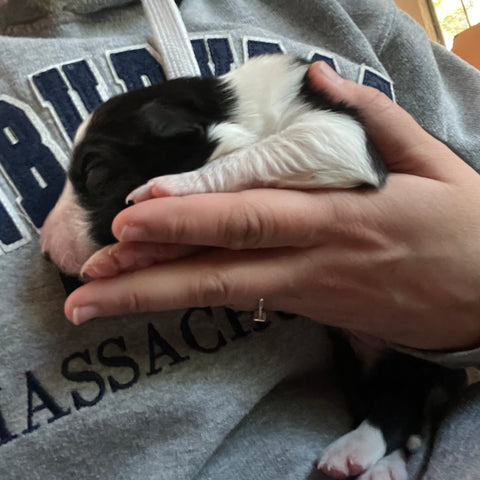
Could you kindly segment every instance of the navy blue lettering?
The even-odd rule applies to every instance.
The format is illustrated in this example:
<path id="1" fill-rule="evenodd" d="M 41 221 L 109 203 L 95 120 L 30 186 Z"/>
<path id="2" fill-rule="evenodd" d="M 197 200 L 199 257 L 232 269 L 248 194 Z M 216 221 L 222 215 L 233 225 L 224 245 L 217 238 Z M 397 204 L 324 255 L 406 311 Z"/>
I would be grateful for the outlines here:
<path id="1" fill-rule="evenodd" d="M 218 351 L 222 347 L 226 345 L 226 340 L 220 331 L 217 331 L 217 344 L 211 347 L 203 346 L 199 344 L 193 332 L 190 324 L 195 312 L 201 312 L 213 320 L 213 314 L 211 308 L 194 308 L 187 311 L 182 318 L 181 323 L 181 332 L 186 343 L 193 349 L 206 353 L 213 353 Z"/>
<path id="2" fill-rule="evenodd" d="M 103 102 L 97 89 L 98 85 L 98 82 L 87 61 L 84 60 L 68 64 L 62 66 L 62 69 L 73 89 L 77 92 L 86 108 L 89 113 L 91 112 Z"/>
<path id="3" fill-rule="evenodd" d="M 202 76 L 210 76 L 208 77 L 214 76 L 210 67 L 210 60 L 207 49 L 205 43 L 203 39 L 196 39 L 191 41 L 192 46 L 195 57 L 199 66 L 200 72 Z"/>
<path id="4" fill-rule="evenodd" d="M 166 355 L 172 360 L 169 364 L 171 366 L 182 362 L 189 359 L 189 356 L 182 357 L 159 333 L 150 322 L 148 325 L 148 342 L 149 348 L 150 370 L 147 374 L 147 376 L 156 374 L 162 371 L 162 367 L 156 367 L 156 361 L 157 359 Z M 158 351 L 156 351 L 156 347 L 160 347 Z"/>
<path id="5" fill-rule="evenodd" d="M 51 150 L 42 143 L 42 139 L 40 134 L 22 109 L 4 101 L 0 101 L 0 163 L 21 196 L 21 205 L 26 213 L 37 228 L 41 227 L 47 215 L 56 202 L 64 183 L 64 172 Z M 8 230 L 13 237 L 17 234 L 8 226 L 2 231 L 2 235 Z M 43 181 L 39 182 L 38 177 Z"/>
<path id="6" fill-rule="evenodd" d="M 386 95 L 393 101 L 393 90 L 391 82 L 382 77 L 376 73 L 368 69 L 365 69 L 362 83 L 364 85 L 373 87 L 384 93 Z"/>
<path id="7" fill-rule="evenodd" d="M 207 40 L 208 47 L 210 51 L 210 56 L 213 61 L 215 68 L 215 75 L 217 76 L 222 75 L 230 71 L 231 67 L 234 62 L 234 59 L 230 43 L 227 38 L 211 38 Z"/>
<path id="8" fill-rule="evenodd" d="M 2 413 L 1 408 L 0 411 L 0 446 L 5 444 L 18 437 L 17 436 L 17 435 L 11 433 L 7 427 L 7 425 Z"/>
<path id="9" fill-rule="evenodd" d="M 228 320 L 233 330 L 235 336 L 231 337 L 232 341 L 248 336 L 251 332 L 251 330 L 244 330 L 239 318 L 238 312 L 236 312 L 228 308 L 225 308 L 225 312 Z"/>
<path id="10" fill-rule="evenodd" d="M 192 47 L 202 76 L 218 76 L 229 72 L 234 61 L 233 53 L 228 38 L 210 38 L 206 40 L 202 39 L 195 39 L 191 41 Z"/>
<path id="11" fill-rule="evenodd" d="M 73 139 L 77 129 L 82 121 L 81 116 L 74 104 L 68 92 L 69 88 L 56 68 L 55 68 L 33 75 L 32 80 L 40 94 L 47 102 L 51 103 L 61 122 L 69 138 Z"/>
<path id="12" fill-rule="evenodd" d="M 82 352 L 74 353 L 63 361 L 61 369 L 62 375 L 68 380 L 80 383 L 87 383 L 94 382 L 97 384 L 99 391 L 96 397 L 91 400 L 87 400 L 80 395 L 77 391 L 73 390 L 71 393 L 75 408 L 78 410 L 84 407 L 90 407 L 98 403 L 103 398 L 105 391 L 105 383 L 100 374 L 90 370 L 84 370 L 79 372 L 71 371 L 70 368 L 70 363 L 78 359 L 84 362 L 88 365 L 92 365 L 89 350 Z"/>
<path id="13" fill-rule="evenodd" d="M 268 42 L 256 40 L 247 40 L 247 50 L 248 58 L 250 58 L 261 55 L 283 53 L 282 49 L 278 43 Z"/>
<path id="14" fill-rule="evenodd" d="M 40 425 L 33 422 L 33 415 L 42 410 L 47 409 L 54 415 L 47 420 L 49 424 L 71 413 L 71 409 L 63 410 L 50 394 L 43 388 L 31 371 L 25 373 L 27 382 L 28 404 L 27 424 L 28 428 L 21 433 L 27 434 L 32 432 L 39 428 Z M 43 402 L 35 406 L 33 406 L 34 394 Z"/>
<path id="15" fill-rule="evenodd" d="M 6 209 L 2 203 L 0 203 L 0 243 L 7 246 L 12 245 L 22 239 L 22 235 L 21 233 L 9 215 Z"/>
<path id="16" fill-rule="evenodd" d="M 311 61 L 312 63 L 320 61 L 322 61 L 326 63 L 333 69 L 336 71 L 336 67 L 334 62 L 332 58 L 327 56 L 316 53 L 312 56 Z"/>
<path id="17" fill-rule="evenodd" d="M 146 48 L 140 48 L 138 49 L 122 51 L 109 54 L 111 62 L 119 79 L 123 82 L 127 91 L 138 89 L 148 86 L 148 83 L 152 84 L 158 84 L 165 81 L 165 75 L 161 66 Z"/>
<path id="18" fill-rule="evenodd" d="M 140 374 L 138 365 L 134 359 L 125 355 L 121 356 L 105 356 L 104 353 L 108 346 L 113 345 L 120 348 L 121 352 L 125 352 L 127 350 L 124 338 L 122 336 L 117 338 L 107 339 L 106 341 L 102 342 L 98 348 L 97 354 L 99 362 L 106 366 L 115 367 L 120 368 L 118 367 L 130 368 L 133 373 L 132 379 L 125 383 L 121 383 L 112 376 L 107 376 L 113 394 L 119 390 L 121 390 L 129 388 L 137 382 Z"/>

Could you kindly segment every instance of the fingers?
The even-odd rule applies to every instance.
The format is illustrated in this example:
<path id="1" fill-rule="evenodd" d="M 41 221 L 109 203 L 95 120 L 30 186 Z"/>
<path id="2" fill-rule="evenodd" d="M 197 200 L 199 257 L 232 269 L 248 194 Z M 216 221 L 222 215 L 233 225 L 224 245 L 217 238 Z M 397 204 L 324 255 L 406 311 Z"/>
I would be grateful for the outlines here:
<path id="1" fill-rule="evenodd" d="M 124 242 L 110 245 L 98 251 L 88 259 L 82 267 L 80 274 L 80 278 L 85 281 L 94 279 L 111 277 L 123 272 L 128 272 L 147 267 L 157 263 L 165 262 L 187 256 L 199 251 L 202 247 L 197 247 L 185 245 L 168 245 L 156 243 L 134 242 Z"/>
<path id="2" fill-rule="evenodd" d="M 370 214 L 371 202 L 379 192 L 367 189 L 361 196 L 358 192 L 324 191 L 314 191 L 304 192 L 291 190 L 255 189 L 233 194 L 228 193 L 162 198 L 141 202 L 121 212 L 114 220 L 112 231 L 120 242 L 104 248 L 93 255 L 82 268 L 81 274 L 84 280 L 104 278 L 190 255 L 205 247 L 219 247 L 233 250 L 284 247 L 306 247 L 320 244 L 327 241 L 335 241 L 335 237 Z M 336 221 L 340 217 L 344 218 L 342 222 Z"/>
<path id="3" fill-rule="evenodd" d="M 237 193 L 224 193 L 161 198 L 139 203 L 119 213 L 113 222 L 112 231 L 116 238 L 122 242 L 156 242 L 160 243 L 209 246 L 237 249 L 265 248 L 291 246 L 307 246 L 320 243 L 326 231 L 333 236 L 342 226 L 337 220 L 338 214 L 342 216 L 343 226 L 359 221 L 369 209 L 369 204 L 378 191 L 366 191 L 361 195 L 356 192 L 326 191 L 306 192 L 290 190 L 262 189 L 255 189 Z"/>
<path id="4" fill-rule="evenodd" d="M 65 313 L 68 319 L 77 325 L 94 317 L 151 311 L 167 310 L 191 307 L 218 306 L 222 305 L 245 310 L 253 310 L 258 302 L 259 294 L 265 298 L 266 306 L 270 309 L 286 308 L 288 304 L 290 282 L 285 282 L 284 275 L 285 269 L 293 267 L 296 256 L 289 248 L 284 251 L 276 250 L 237 251 L 213 250 L 202 255 L 179 260 L 169 264 L 157 265 L 109 279 L 97 280 L 89 283 L 74 291 L 68 298 L 65 305 Z M 283 303 L 274 305 L 268 301 L 275 294 L 276 298 L 282 299 Z M 302 266 L 301 254 L 296 264 Z"/>
<path id="5" fill-rule="evenodd" d="M 326 95 L 330 99 L 335 102 L 342 102 L 357 109 L 370 139 L 391 171 L 414 174 L 443 180 L 446 168 L 456 167 L 463 162 L 450 151 L 447 147 L 423 130 L 420 126 L 408 113 L 377 89 L 360 85 L 342 78 L 324 62 L 317 62 L 309 68 L 309 77 L 311 87 Z M 432 157 L 437 160 L 432 162 Z"/>

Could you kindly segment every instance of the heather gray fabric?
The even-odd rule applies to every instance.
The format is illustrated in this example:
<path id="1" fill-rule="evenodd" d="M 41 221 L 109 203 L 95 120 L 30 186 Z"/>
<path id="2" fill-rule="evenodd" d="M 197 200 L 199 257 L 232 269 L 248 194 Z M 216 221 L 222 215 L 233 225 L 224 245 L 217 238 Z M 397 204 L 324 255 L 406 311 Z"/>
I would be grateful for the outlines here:
<path id="1" fill-rule="evenodd" d="M 162 77 L 154 54 L 145 44 L 149 29 L 138 3 L 119 0 L 10 0 L 0 11 L 0 271 L 2 290 L 0 303 L 0 479 L 9 480 L 24 478 L 48 480 L 83 479 L 322 479 L 312 466 L 326 444 L 349 429 L 349 418 L 331 372 L 330 350 L 323 328 L 308 320 L 270 314 L 271 325 L 263 331 L 256 330 L 248 315 L 224 309 L 200 309 L 97 320 L 75 328 L 63 317 L 64 286 L 55 268 L 40 257 L 37 232 L 62 185 L 62 172 L 68 161 L 72 130 L 94 105 L 112 95 Z M 251 55 L 275 49 L 330 61 L 346 78 L 372 83 L 390 93 L 428 130 L 450 145 L 471 165 L 480 169 L 480 73 L 440 47 L 429 43 L 420 27 L 396 9 L 392 1 L 184 0 L 181 11 L 201 65 L 221 73 Z M 425 479 L 479 479 L 480 456 L 476 455 L 480 392 L 474 387 L 457 404 L 440 431 Z M 463 363 L 479 364 L 479 351 L 461 354 Z M 419 470 L 424 457 L 419 453 L 411 463 L 412 472 Z M 455 362 L 445 355 L 439 360 Z"/>

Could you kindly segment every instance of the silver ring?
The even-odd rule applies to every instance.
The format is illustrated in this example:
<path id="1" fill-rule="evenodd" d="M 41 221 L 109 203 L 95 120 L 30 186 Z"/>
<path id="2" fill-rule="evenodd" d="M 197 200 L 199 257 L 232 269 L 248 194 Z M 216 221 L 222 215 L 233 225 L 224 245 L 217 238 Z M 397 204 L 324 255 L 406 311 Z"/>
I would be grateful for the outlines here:
<path id="1" fill-rule="evenodd" d="M 253 313 L 253 318 L 254 322 L 259 322 L 264 323 L 267 321 L 267 317 L 266 313 L 263 308 L 264 306 L 264 298 L 260 298 L 258 305 L 258 309 Z"/>

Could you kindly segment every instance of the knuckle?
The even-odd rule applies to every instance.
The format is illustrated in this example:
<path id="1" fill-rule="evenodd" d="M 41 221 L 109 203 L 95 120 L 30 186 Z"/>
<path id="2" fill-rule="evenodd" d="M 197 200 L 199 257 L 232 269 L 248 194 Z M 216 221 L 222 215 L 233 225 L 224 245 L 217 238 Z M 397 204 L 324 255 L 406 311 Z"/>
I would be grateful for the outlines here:
<path id="1" fill-rule="evenodd" d="M 326 219 L 326 223 L 328 223 L 329 227 L 332 232 L 339 231 L 347 224 L 344 211 L 341 207 L 341 198 L 334 193 L 327 193 L 324 198 L 323 207 L 323 214 Z"/>
<path id="2" fill-rule="evenodd" d="M 171 215 L 169 219 L 171 223 L 164 231 L 165 239 L 166 242 L 176 242 L 184 240 L 186 238 L 187 234 L 191 228 L 191 218 L 186 214 L 180 214 Z M 178 197 L 181 202 L 184 197 Z"/>
<path id="3" fill-rule="evenodd" d="M 227 283 L 223 274 L 214 270 L 205 271 L 198 279 L 193 288 L 192 296 L 198 306 L 210 306 L 225 305 L 228 301 L 228 292 Z"/>
<path id="4" fill-rule="evenodd" d="M 137 313 L 147 311 L 148 309 L 139 295 L 135 290 L 130 290 L 125 298 L 125 303 L 126 309 L 129 314 Z"/>
<path id="5" fill-rule="evenodd" d="M 234 207 L 223 222 L 218 226 L 222 230 L 221 234 L 225 239 L 225 243 L 228 248 L 235 250 L 250 248 L 258 248 L 264 243 L 264 239 L 268 237 L 268 222 L 265 214 L 261 210 L 258 205 L 254 205 L 246 201 Z"/>
<path id="6" fill-rule="evenodd" d="M 377 247 L 382 245 L 383 233 L 382 227 L 374 222 L 363 209 L 358 207 L 349 200 L 333 193 L 325 196 L 325 200 L 324 204 L 325 210 L 325 216 L 329 232 L 340 242 L 349 244 L 364 248 L 368 246 L 371 247 Z"/>

